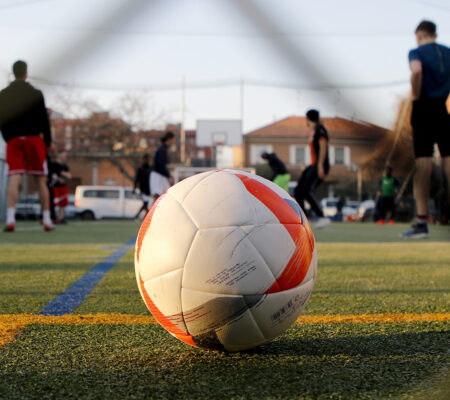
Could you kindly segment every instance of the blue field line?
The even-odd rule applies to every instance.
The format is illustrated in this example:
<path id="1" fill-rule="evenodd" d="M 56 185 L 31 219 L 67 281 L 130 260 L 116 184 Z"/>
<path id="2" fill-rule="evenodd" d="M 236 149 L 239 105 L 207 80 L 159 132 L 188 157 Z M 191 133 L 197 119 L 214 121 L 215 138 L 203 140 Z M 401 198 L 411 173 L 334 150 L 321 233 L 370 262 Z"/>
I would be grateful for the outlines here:
<path id="1" fill-rule="evenodd" d="M 59 316 L 72 313 L 82 303 L 109 270 L 119 262 L 120 260 L 130 249 L 134 244 L 137 238 L 133 238 L 124 245 L 120 247 L 112 254 L 104 259 L 87 272 L 79 279 L 75 282 L 66 290 L 57 297 L 48 303 L 38 315 L 46 315 Z"/>

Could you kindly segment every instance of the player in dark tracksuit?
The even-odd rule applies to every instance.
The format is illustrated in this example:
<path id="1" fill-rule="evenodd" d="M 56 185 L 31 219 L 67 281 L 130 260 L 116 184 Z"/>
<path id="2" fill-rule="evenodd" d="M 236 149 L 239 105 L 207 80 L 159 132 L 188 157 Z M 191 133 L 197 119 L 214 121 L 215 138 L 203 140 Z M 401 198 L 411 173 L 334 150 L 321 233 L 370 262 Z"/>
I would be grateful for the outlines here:
<path id="1" fill-rule="evenodd" d="M 67 164 L 67 155 L 66 151 L 61 151 L 58 155 L 56 161 L 52 162 L 50 169 L 52 173 L 51 180 L 51 184 L 53 191 L 53 197 L 54 207 L 59 207 L 59 214 L 57 219 L 57 223 L 62 224 L 66 224 L 67 222 L 65 218 L 65 209 L 69 204 L 69 191 L 67 186 L 68 182 L 71 178 L 71 174 L 69 168 Z"/>
<path id="2" fill-rule="evenodd" d="M 313 133 L 310 140 L 311 164 L 303 172 L 299 180 L 294 193 L 294 197 L 302 208 L 304 208 L 304 200 L 308 201 L 314 213 L 320 218 L 315 227 L 322 228 L 330 224 L 331 221 L 325 217 L 318 201 L 314 195 L 314 191 L 323 181 L 328 174 L 330 169 L 330 165 L 328 155 L 328 144 L 329 140 L 327 130 L 321 122 L 318 110 L 309 110 L 306 115 L 308 127 L 313 128 Z"/>
<path id="3" fill-rule="evenodd" d="M 173 132 L 169 131 L 160 139 L 162 144 L 157 150 L 154 157 L 153 168 L 150 177 L 150 187 L 151 193 L 155 200 L 169 189 L 173 181 L 167 166 L 170 162 L 168 153 L 170 147 L 175 141 L 175 136 Z"/>
<path id="4" fill-rule="evenodd" d="M 410 51 L 409 56 L 413 102 L 411 121 L 413 137 L 413 144 L 416 164 L 415 187 L 415 195 L 417 207 L 417 220 L 413 228 L 401 235 L 405 237 L 420 238 L 428 237 L 429 233 L 427 225 L 428 211 L 428 204 L 430 193 L 430 185 L 433 162 L 432 158 L 435 144 L 437 144 L 442 158 L 447 179 L 450 183 L 450 117 L 446 107 L 446 103 L 450 90 L 450 50 L 447 46 L 436 43 L 436 25 L 429 21 L 422 21 L 417 28 L 415 33 L 419 47 Z"/>
<path id="5" fill-rule="evenodd" d="M 143 204 L 135 216 L 136 220 L 140 215 L 142 211 L 148 212 L 148 206 L 150 198 L 150 178 L 151 168 L 149 164 L 149 159 L 150 157 L 148 153 L 143 156 L 143 162 L 141 166 L 137 170 L 134 183 L 134 191 L 139 187 Z"/>

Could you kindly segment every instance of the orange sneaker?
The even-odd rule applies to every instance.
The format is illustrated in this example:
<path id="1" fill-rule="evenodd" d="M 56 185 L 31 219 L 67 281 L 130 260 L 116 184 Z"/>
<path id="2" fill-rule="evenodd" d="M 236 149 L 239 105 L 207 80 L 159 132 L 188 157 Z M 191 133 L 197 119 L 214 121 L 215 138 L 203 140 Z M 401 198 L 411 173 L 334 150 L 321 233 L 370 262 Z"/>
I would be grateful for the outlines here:
<path id="1" fill-rule="evenodd" d="M 389 225 L 394 225 L 395 223 L 395 221 L 391 219 L 390 221 L 389 219 Z"/>
<path id="2" fill-rule="evenodd" d="M 15 224 L 11 223 L 13 224 L 8 224 L 8 225 L 4 227 L 4 232 L 14 232 L 15 228 Z"/>
<path id="3" fill-rule="evenodd" d="M 52 231 L 56 228 L 52 225 L 44 225 L 44 231 L 47 232 Z"/>
<path id="4" fill-rule="evenodd" d="M 380 220 L 377 221 L 377 224 L 380 225 L 384 225 L 385 224 L 385 220 L 380 219 Z"/>

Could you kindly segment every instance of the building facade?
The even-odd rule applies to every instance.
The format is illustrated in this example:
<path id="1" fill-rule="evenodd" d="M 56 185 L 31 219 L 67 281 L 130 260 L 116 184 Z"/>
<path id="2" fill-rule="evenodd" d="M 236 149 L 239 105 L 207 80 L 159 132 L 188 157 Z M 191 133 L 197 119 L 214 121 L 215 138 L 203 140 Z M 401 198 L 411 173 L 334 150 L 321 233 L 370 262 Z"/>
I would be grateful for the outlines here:
<path id="1" fill-rule="evenodd" d="M 285 163 L 293 177 L 298 177 L 301 172 L 311 161 L 309 146 L 311 132 L 306 125 L 306 118 L 300 117 L 290 117 L 251 132 L 244 136 L 244 150 L 246 166 L 253 166 L 264 163 L 260 156 L 261 151 L 275 152 Z M 332 168 L 331 176 L 340 176 L 355 172 L 360 166 L 364 158 L 372 152 L 379 141 L 387 134 L 387 130 L 367 123 L 339 118 L 323 118 L 322 120 L 329 134 L 329 157 Z"/>
<path id="2" fill-rule="evenodd" d="M 372 153 L 379 142 L 389 132 L 385 129 L 362 121 L 350 120 L 336 117 L 321 119 L 329 134 L 329 156 L 331 168 L 327 181 L 328 185 L 322 187 L 322 195 L 326 195 L 326 191 L 330 190 L 330 185 L 338 186 L 357 179 L 358 172 L 365 158 Z M 297 180 L 304 168 L 311 163 L 309 144 L 312 132 L 307 126 L 305 117 L 289 117 L 255 130 L 244 135 L 244 155 L 245 165 L 255 167 L 259 170 L 264 163 L 260 156 L 262 151 L 275 152 L 286 165 L 291 175 L 293 180 Z"/>
<path id="3" fill-rule="evenodd" d="M 77 185 L 121 185 L 132 186 L 136 168 L 140 165 L 143 154 L 149 154 L 151 160 L 161 143 L 160 138 L 169 130 L 175 133 L 176 141 L 170 152 L 171 163 L 176 164 L 180 163 L 181 157 L 181 133 L 180 124 L 168 124 L 164 130 L 153 130 L 133 131 L 125 121 L 112 117 L 107 112 L 95 113 L 88 117 L 81 119 L 68 119 L 57 113 L 50 111 L 52 133 L 57 151 L 66 150 L 68 157 L 68 164 L 73 177 L 69 183 L 69 191 L 73 193 Z M 214 152 L 212 147 L 200 148 L 196 146 L 196 130 L 186 130 L 185 135 L 185 157 L 187 165 L 207 167 L 212 166 Z"/>

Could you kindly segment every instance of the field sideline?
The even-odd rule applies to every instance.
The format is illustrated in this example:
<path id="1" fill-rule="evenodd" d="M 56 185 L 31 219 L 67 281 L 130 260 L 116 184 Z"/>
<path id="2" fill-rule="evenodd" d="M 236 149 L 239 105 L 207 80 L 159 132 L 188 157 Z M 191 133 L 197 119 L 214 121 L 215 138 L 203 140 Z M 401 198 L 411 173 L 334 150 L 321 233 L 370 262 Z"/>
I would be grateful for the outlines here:
<path id="1" fill-rule="evenodd" d="M 450 398 L 449 352 L 450 334 L 450 260 L 448 227 L 431 226 L 431 240 L 404 241 L 398 235 L 407 225 L 379 226 L 368 224 L 334 224 L 329 229 L 315 233 L 318 242 L 319 268 L 315 288 L 304 313 L 288 331 L 274 341 L 251 351 L 230 354 L 199 350 L 183 344 L 166 333 L 148 313 L 138 292 L 134 275 L 133 251 L 126 249 L 125 256 L 107 267 L 91 293 L 74 305 L 71 314 L 56 316 L 39 315 L 51 301 L 57 298 L 95 266 L 101 264 L 137 234 L 138 224 L 128 221 L 105 221 L 89 223 L 75 222 L 49 233 L 41 233 L 36 223 L 19 223 L 15 234 L 0 234 L 0 399 L 49 398 L 99 399 L 104 398 L 232 398 L 236 399 L 315 398 Z"/>

